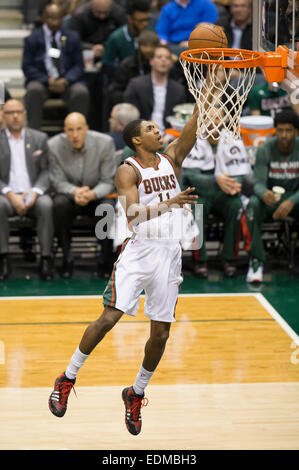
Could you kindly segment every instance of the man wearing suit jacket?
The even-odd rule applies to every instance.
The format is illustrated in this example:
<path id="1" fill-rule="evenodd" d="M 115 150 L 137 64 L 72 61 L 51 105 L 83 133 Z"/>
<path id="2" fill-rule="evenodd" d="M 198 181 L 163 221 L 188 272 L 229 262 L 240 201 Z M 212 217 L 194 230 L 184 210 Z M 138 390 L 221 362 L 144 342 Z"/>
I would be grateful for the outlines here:
<path id="1" fill-rule="evenodd" d="M 9 274 L 8 251 L 9 229 L 9 217 L 17 214 L 37 218 L 37 229 L 40 246 L 41 258 L 41 278 L 48 280 L 52 279 L 51 267 L 52 263 L 52 244 L 53 236 L 52 199 L 44 193 L 49 189 L 48 156 L 47 135 L 39 131 L 25 128 L 25 111 L 21 101 L 11 99 L 5 103 L 3 112 L 6 128 L 0 132 L 0 253 L 0 280 L 4 280 Z"/>
<path id="2" fill-rule="evenodd" d="M 169 78 L 169 72 L 173 65 L 171 52 L 168 46 L 164 45 L 160 45 L 155 48 L 153 56 L 150 62 L 151 68 L 151 73 L 143 76 L 133 78 L 130 80 L 124 93 L 124 101 L 133 104 L 139 109 L 141 118 L 147 120 L 152 120 L 158 124 L 162 133 L 167 126 L 166 117 L 172 114 L 172 111 L 175 106 L 186 101 L 186 92 L 183 85 Z"/>
<path id="3" fill-rule="evenodd" d="M 44 101 L 50 97 L 61 98 L 67 101 L 69 112 L 77 111 L 87 115 L 89 104 L 89 92 L 83 80 L 84 65 L 80 39 L 77 32 L 61 29 L 63 14 L 62 9 L 55 4 L 49 4 L 45 9 L 43 18 L 44 24 L 32 32 L 25 40 L 22 63 L 22 68 L 25 78 L 25 84 L 27 89 L 26 104 L 29 128 L 40 129 L 42 121 Z"/>
<path id="4" fill-rule="evenodd" d="M 54 200 L 54 224 L 59 243 L 62 249 L 64 259 L 61 272 L 63 278 L 71 277 L 73 269 L 73 258 L 71 250 L 71 230 L 73 218 L 77 215 L 95 216 L 95 209 L 101 202 L 112 204 L 111 199 L 105 199 L 114 189 L 114 177 L 116 170 L 115 146 L 112 137 L 95 131 L 88 130 L 85 117 L 79 113 L 70 113 L 65 120 L 64 133 L 60 133 L 49 140 L 50 179 L 56 192 Z M 107 238 L 102 241 L 101 258 L 98 262 L 98 275 L 110 274 L 112 264 L 112 241 Z"/>

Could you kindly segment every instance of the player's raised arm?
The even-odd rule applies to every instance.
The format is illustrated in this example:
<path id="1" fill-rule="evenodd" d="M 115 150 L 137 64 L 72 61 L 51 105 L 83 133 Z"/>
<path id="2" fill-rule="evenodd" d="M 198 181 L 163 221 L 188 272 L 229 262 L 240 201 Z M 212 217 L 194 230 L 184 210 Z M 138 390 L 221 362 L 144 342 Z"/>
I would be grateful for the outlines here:
<path id="1" fill-rule="evenodd" d="M 195 144 L 197 136 L 196 137 L 197 127 L 198 113 L 198 109 L 197 105 L 195 105 L 192 116 L 185 125 L 181 132 L 180 136 L 174 141 L 169 144 L 165 150 L 165 153 L 172 157 L 175 161 L 177 168 L 180 169 L 185 158 L 188 155 Z"/>

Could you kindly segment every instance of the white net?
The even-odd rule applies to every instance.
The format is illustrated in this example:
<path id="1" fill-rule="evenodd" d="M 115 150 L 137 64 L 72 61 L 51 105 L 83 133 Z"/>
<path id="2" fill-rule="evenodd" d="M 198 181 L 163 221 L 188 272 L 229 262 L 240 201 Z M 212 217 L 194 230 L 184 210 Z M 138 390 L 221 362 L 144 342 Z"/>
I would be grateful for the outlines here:
<path id="1" fill-rule="evenodd" d="M 219 139 L 223 128 L 230 132 L 233 139 L 240 138 L 240 119 L 244 104 L 255 79 L 256 67 L 240 68 L 226 68 L 218 63 L 208 64 L 193 62 L 180 58 L 190 93 L 193 95 L 199 110 L 197 135 L 204 139 L 210 136 L 215 140 Z M 201 59 L 213 60 L 206 51 L 201 54 Z M 242 52 L 233 59 L 242 60 Z M 224 55 L 221 55 L 216 59 L 225 60 Z"/>

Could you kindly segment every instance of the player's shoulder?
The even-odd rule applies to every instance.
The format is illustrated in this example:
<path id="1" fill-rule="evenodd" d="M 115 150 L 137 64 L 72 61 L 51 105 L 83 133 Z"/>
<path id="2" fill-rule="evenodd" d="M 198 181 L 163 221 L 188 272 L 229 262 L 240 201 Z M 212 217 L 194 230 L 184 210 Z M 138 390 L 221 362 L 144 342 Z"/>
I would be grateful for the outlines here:
<path id="1" fill-rule="evenodd" d="M 136 168 L 131 164 L 129 160 L 127 160 L 127 159 L 120 163 L 116 173 L 116 178 L 120 180 L 121 179 L 124 183 L 127 182 L 136 181 Z"/>

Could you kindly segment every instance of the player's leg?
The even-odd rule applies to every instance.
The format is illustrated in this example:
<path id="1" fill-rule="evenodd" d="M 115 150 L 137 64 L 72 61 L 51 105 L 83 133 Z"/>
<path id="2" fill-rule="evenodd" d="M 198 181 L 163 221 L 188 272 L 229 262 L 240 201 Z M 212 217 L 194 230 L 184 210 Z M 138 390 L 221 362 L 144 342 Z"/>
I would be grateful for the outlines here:
<path id="1" fill-rule="evenodd" d="M 113 307 L 108 307 L 106 306 L 101 316 L 95 321 L 90 324 L 85 331 L 79 345 L 73 355 L 65 372 L 58 377 L 55 382 L 54 389 L 49 398 L 49 406 L 50 410 L 55 416 L 60 417 L 64 416 L 67 408 L 67 403 L 69 395 L 74 385 L 78 371 L 84 364 L 90 353 L 119 320 L 123 314 L 123 312 Z"/>
<path id="2" fill-rule="evenodd" d="M 179 286 L 182 282 L 181 271 L 181 249 L 180 245 L 174 246 L 152 246 L 150 258 L 145 260 L 144 267 L 147 268 L 147 263 L 154 265 L 154 277 L 151 273 L 145 284 L 145 291 L 146 297 L 144 309 L 145 314 L 151 321 L 150 336 L 145 346 L 144 356 L 142 364 L 140 368 L 133 386 L 124 389 L 122 395 L 126 410 L 126 414 L 125 419 L 128 431 L 135 435 L 140 433 L 142 423 L 140 409 L 146 402 L 144 395 L 144 391 L 157 367 L 163 355 L 169 334 L 171 323 L 175 321 L 175 311 L 178 295 Z"/>
<path id="3" fill-rule="evenodd" d="M 140 409 L 147 404 L 147 400 L 144 396 L 144 390 L 148 384 L 163 355 L 168 337 L 171 323 L 151 321 L 151 324 L 150 336 L 145 346 L 145 350 L 143 362 L 140 368 L 134 383 L 132 387 L 128 387 L 123 390 L 122 395 L 126 410 L 125 420 L 128 431 L 134 435 L 140 434 L 142 422 Z"/>

